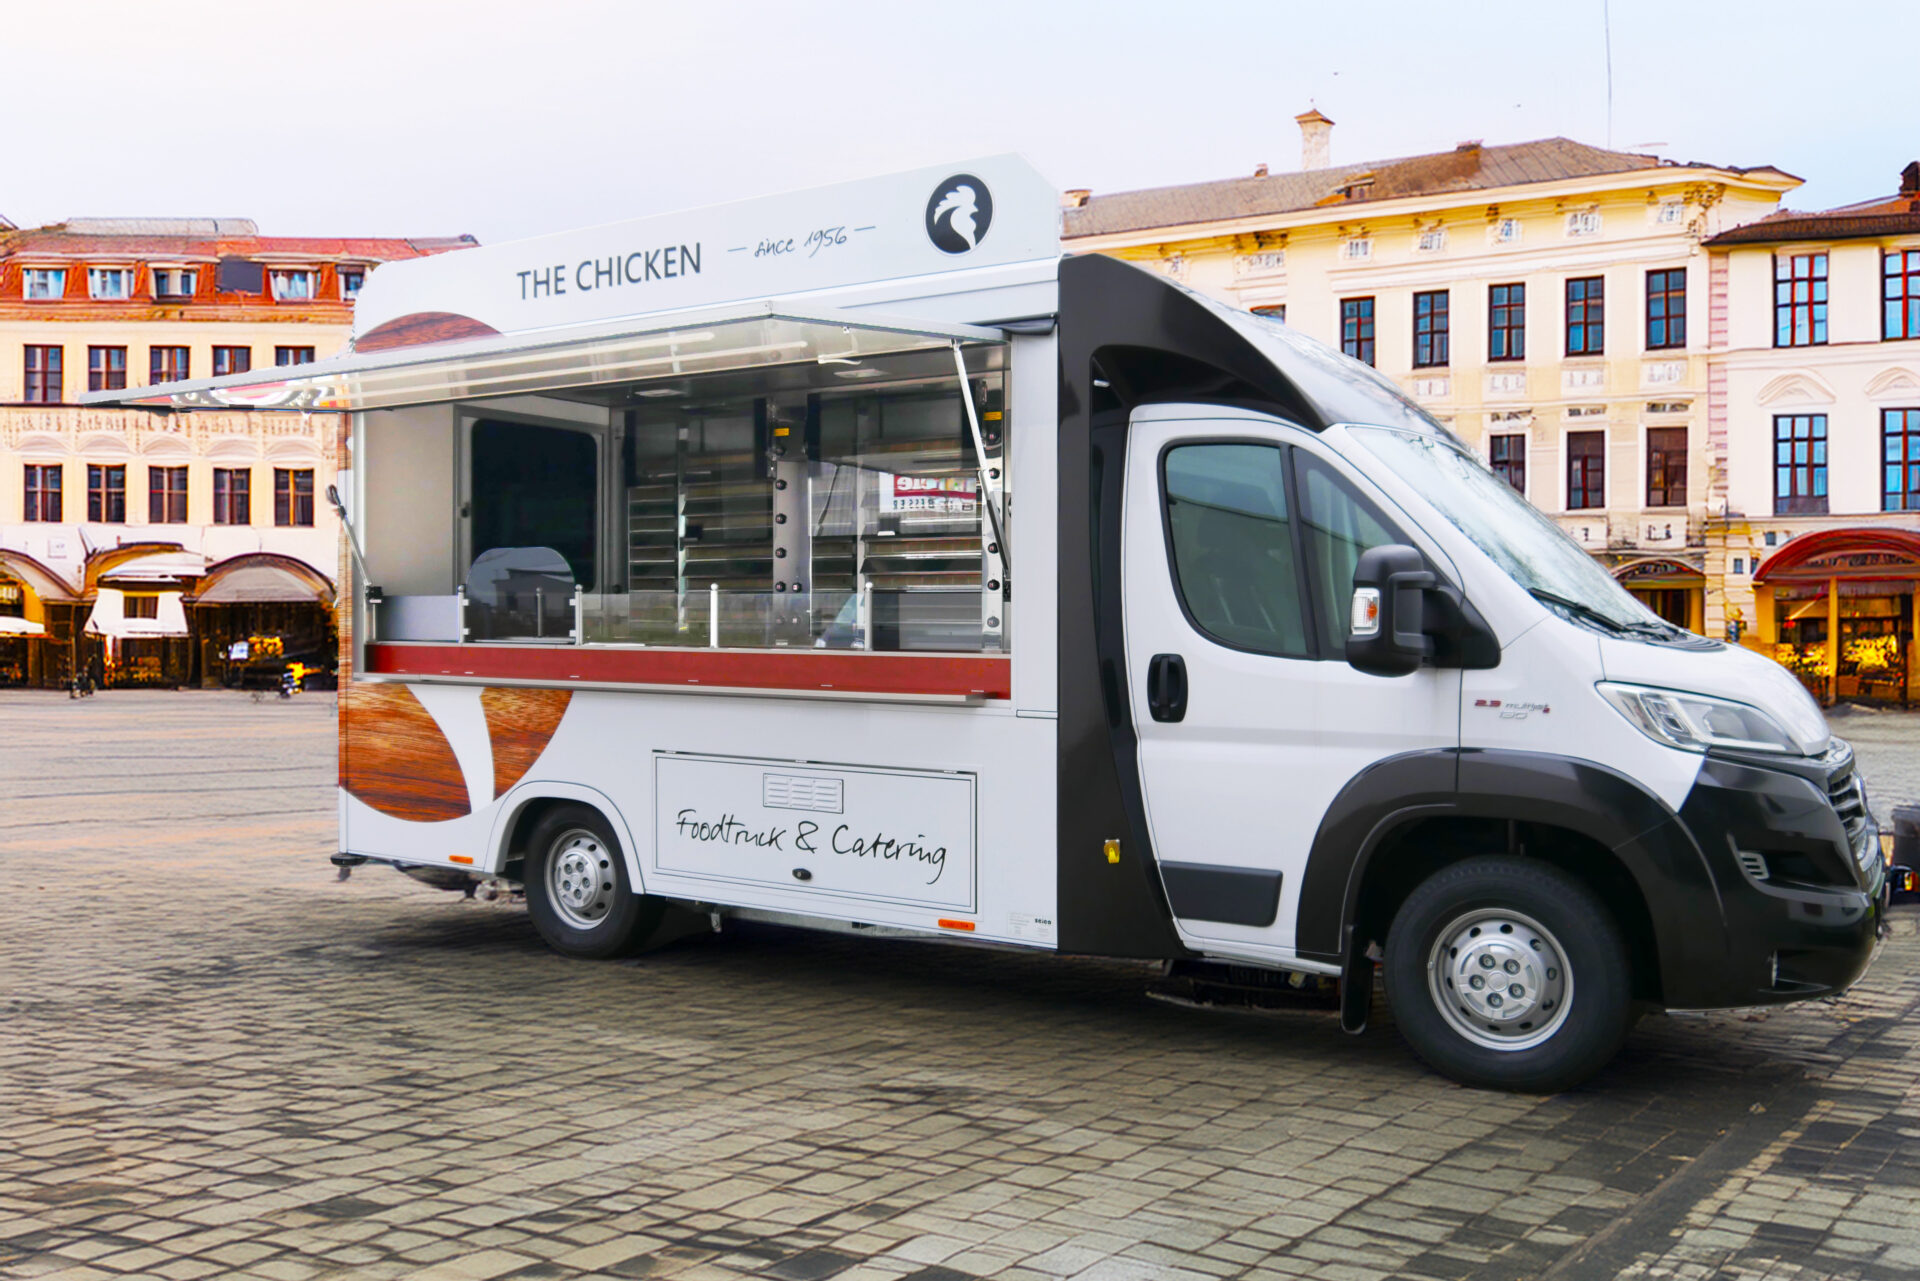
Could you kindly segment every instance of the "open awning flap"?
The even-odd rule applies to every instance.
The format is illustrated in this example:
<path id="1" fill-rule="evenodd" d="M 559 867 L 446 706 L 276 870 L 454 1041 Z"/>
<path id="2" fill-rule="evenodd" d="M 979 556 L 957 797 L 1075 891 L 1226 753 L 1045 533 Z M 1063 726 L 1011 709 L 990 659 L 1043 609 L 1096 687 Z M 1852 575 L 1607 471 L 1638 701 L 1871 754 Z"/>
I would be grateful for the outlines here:
<path id="1" fill-rule="evenodd" d="M 0 615 L 0 636 L 15 636 L 36 637 L 45 635 L 45 628 L 42 624 L 19 617 Z"/>
<path id="2" fill-rule="evenodd" d="M 329 606 L 332 602 L 331 593 L 304 580 L 289 569 L 269 564 L 243 565 L 223 574 L 193 597 L 193 603 L 200 605 L 275 603 L 318 603 Z"/>
<path id="3" fill-rule="evenodd" d="M 257 409 L 351 411 L 635 381 L 803 362 L 854 363 L 882 355 L 951 346 L 1005 343 L 1005 332 L 993 328 L 892 319 L 863 312 L 794 308 L 767 301 L 376 352 L 347 354 L 306 365 L 80 395 L 81 404 L 182 409 Z"/>
<path id="4" fill-rule="evenodd" d="M 149 584 L 170 584 L 197 578 L 206 570 L 205 556 L 195 552 L 177 551 L 173 552 L 159 552 L 125 561 L 101 574 L 99 579 L 105 583 L 144 585 Z"/>

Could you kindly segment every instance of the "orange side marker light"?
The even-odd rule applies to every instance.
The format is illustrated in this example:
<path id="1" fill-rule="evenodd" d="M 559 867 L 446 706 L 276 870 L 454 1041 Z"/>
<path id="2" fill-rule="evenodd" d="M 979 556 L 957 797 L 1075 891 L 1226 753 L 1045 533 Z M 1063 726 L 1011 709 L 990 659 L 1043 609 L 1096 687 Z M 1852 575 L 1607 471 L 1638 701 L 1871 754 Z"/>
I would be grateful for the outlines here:
<path id="1" fill-rule="evenodd" d="M 972 932 L 976 928 L 974 922 L 961 920 L 941 918 L 937 920 L 937 925 L 942 928 L 967 932 Z"/>
<path id="2" fill-rule="evenodd" d="M 471 856 L 453 855 L 448 857 L 452 863 L 467 865 L 473 864 L 474 860 Z"/>

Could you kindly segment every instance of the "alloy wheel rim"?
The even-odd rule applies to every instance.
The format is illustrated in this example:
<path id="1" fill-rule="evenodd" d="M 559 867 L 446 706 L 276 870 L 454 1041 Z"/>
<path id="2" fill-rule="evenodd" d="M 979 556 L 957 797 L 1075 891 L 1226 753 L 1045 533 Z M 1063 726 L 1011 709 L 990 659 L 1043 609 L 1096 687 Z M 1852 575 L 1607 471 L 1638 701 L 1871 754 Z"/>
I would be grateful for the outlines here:
<path id="1" fill-rule="evenodd" d="M 1574 980 L 1562 947 L 1550 931 L 1527 915 L 1500 907 L 1461 913 L 1438 931 L 1427 962 L 1430 993 L 1436 1007 L 1454 1032 L 1480 1047 L 1507 1052 L 1529 1049 L 1550 1039 L 1565 1022 L 1574 998 Z"/>
<path id="2" fill-rule="evenodd" d="M 616 881 L 612 864 L 613 854 L 596 834 L 583 829 L 570 829 L 554 840 L 547 863 L 546 882 L 549 901 L 563 921 L 573 928 L 587 930 L 595 928 L 608 916 L 614 902 Z"/>

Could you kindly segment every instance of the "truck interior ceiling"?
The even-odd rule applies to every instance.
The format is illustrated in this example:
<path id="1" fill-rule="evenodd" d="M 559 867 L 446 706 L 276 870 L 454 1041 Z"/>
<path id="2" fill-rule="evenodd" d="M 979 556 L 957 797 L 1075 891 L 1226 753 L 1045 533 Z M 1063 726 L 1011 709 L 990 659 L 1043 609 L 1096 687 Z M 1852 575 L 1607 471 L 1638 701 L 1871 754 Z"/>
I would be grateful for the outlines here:
<path id="1" fill-rule="evenodd" d="M 984 342 L 961 348 L 970 415 L 950 344 L 915 349 L 546 389 L 537 393 L 372 410 L 362 420 L 368 564 L 384 594 L 373 627 L 380 642 L 445 641 L 954 652 L 1004 651 L 1008 634 L 1006 552 L 981 491 L 1005 492 L 1006 347 Z"/>

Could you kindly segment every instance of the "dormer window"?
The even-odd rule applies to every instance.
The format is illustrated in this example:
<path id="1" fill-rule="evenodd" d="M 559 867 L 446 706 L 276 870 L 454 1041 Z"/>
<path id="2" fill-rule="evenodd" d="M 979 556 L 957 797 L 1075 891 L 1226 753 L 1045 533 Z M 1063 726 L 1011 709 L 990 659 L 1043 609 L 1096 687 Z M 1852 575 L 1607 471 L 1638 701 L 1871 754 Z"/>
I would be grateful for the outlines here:
<path id="1" fill-rule="evenodd" d="M 364 284 L 365 272 L 364 267 L 341 267 L 338 273 L 341 298 L 348 300 L 355 298 Z"/>
<path id="2" fill-rule="evenodd" d="M 125 300 L 131 296 L 133 271 L 125 268 L 88 268 L 89 297 L 98 300 Z"/>
<path id="3" fill-rule="evenodd" d="M 28 268 L 23 271 L 23 297 L 28 300 L 56 300 L 64 296 L 66 273 L 64 269 L 44 269 Z"/>
<path id="4" fill-rule="evenodd" d="M 272 295 L 276 301 L 308 301 L 315 297 L 315 272 L 310 269 L 276 269 L 270 272 Z"/>
<path id="5" fill-rule="evenodd" d="M 157 298 L 185 298 L 194 294 L 197 284 L 197 272 L 189 269 L 173 268 L 155 268 L 153 272 L 154 294 Z"/>

